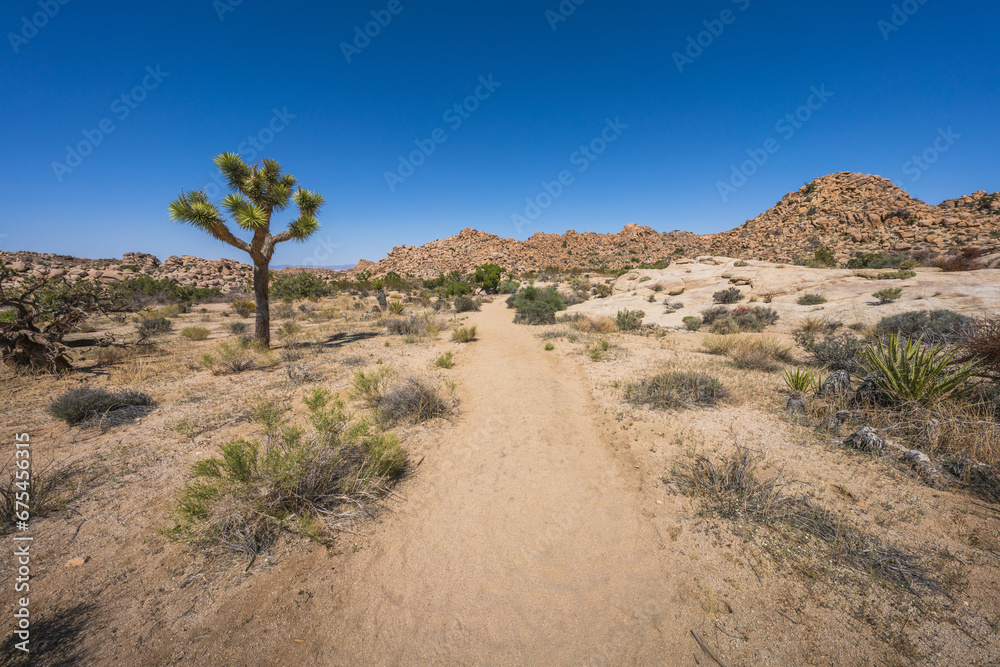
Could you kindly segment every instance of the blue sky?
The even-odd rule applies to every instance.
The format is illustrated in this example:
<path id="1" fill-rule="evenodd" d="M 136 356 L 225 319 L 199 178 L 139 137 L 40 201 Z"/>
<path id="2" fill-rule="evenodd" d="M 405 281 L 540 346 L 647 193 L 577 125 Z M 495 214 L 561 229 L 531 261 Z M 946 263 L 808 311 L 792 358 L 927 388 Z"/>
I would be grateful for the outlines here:
<path id="1" fill-rule="evenodd" d="M 239 251 L 167 218 L 167 204 L 179 191 L 212 185 L 212 156 L 227 150 L 276 158 L 305 186 L 326 196 L 321 231 L 307 243 L 280 245 L 273 263 L 333 265 L 383 257 L 395 245 L 425 243 L 471 227 L 522 240 L 535 232 L 616 231 L 633 222 L 668 231 L 719 232 L 755 216 L 807 180 L 839 170 L 881 174 L 930 204 L 981 189 L 1000 190 L 1000 38 L 1000 8 L 995 3 L 930 1 L 817 3 L 722 0 L 683 3 L 552 0 L 465 3 L 428 0 L 274 3 L 257 0 L 177 0 L 167 3 L 8 0 L 0 11 L 3 155 L 1 247 L 93 257 L 117 257 L 127 251 L 245 259 Z"/>

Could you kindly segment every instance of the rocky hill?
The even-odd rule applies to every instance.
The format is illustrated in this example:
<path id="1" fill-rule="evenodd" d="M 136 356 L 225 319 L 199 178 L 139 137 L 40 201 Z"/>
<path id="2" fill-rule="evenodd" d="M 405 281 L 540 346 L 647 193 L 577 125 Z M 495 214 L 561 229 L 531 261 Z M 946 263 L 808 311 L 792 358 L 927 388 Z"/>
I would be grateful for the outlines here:
<path id="1" fill-rule="evenodd" d="M 731 231 L 709 235 L 678 231 L 664 233 L 632 223 L 616 234 L 569 231 L 562 235 L 538 233 L 521 242 L 468 228 L 456 235 L 419 246 L 397 246 L 379 262 L 362 261 L 346 274 L 325 269 L 284 268 L 281 272 L 305 270 L 326 275 L 355 276 L 364 271 L 376 277 L 391 272 L 428 279 L 452 271 L 467 272 L 479 264 L 492 262 L 519 273 L 551 267 L 612 270 L 708 255 L 790 263 L 797 257 L 810 257 L 817 246 L 826 246 L 842 261 L 859 252 L 885 252 L 946 254 L 970 247 L 981 248 L 989 266 L 1000 266 L 1000 194 L 979 192 L 933 206 L 916 199 L 888 180 L 877 176 L 844 172 L 821 177 L 782 198 L 774 207 Z M 245 290 L 252 267 L 231 259 L 207 260 L 189 256 L 167 258 L 161 263 L 154 255 L 127 252 L 122 259 L 81 259 L 68 256 L 18 251 L 0 253 L 0 260 L 22 274 L 83 277 L 114 283 L 138 272 L 198 287 L 217 287 L 225 291 Z"/>
<path id="2" fill-rule="evenodd" d="M 632 223 L 616 234 L 578 233 L 572 230 L 562 235 L 537 233 L 523 242 L 469 229 L 451 237 L 420 246 L 399 246 L 369 269 L 377 276 L 392 271 L 400 274 L 429 277 L 454 270 L 464 272 L 483 262 L 493 262 L 517 271 L 536 270 L 551 266 L 618 269 L 684 256 L 715 255 L 791 263 L 795 258 L 811 256 L 817 246 L 827 246 L 842 261 L 859 252 L 911 252 L 924 250 L 940 254 L 966 247 L 981 247 L 987 253 L 995 252 L 1000 240 L 1000 196 L 979 192 L 933 206 L 914 198 L 884 177 L 845 172 L 821 177 L 782 198 L 774 207 L 735 229 L 714 235 L 699 235 L 688 232 L 663 233 Z"/>

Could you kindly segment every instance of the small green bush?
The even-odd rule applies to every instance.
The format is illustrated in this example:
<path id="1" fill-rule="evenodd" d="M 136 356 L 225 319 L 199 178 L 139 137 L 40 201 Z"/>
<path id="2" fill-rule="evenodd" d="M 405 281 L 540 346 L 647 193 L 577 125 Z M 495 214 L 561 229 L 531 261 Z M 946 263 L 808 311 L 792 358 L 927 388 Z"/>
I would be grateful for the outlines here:
<path id="1" fill-rule="evenodd" d="M 52 416 L 65 422 L 70 426 L 92 418 L 100 418 L 109 413 L 135 407 L 150 407 L 153 403 L 151 397 L 141 392 L 129 390 L 110 392 L 106 390 L 87 387 L 78 387 L 62 394 L 49 405 L 47 410 Z"/>
<path id="2" fill-rule="evenodd" d="M 193 341 L 198 341 L 207 339 L 210 335 L 210 331 L 203 327 L 199 327 L 187 327 L 181 330 L 180 335 L 183 337 Z"/>
<path id="3" fill-rule="evenodd" d="M 822 335 L 814 331 L 800 331 L 794 333 L 795 342 L 806 352 L 810 355 L 813 362 L 832 371 L 843 370 L 853 374 L 861 369 L 860 361 L 865 345 L 864 341 L 846 332 Z"/>
<path id="4" fill-rule="evenodd" d="M 228 328 L 231 333 L 238 335 L 245 333 L 248 329 L 248 325 L 244 322 L 232 322 L 228 324 Z"/>
<path id="5" fill-rule="evenodd" d="M 507 300 L 507 306 L 516 309 L 515 322 L 531 325 L 555 324 L 555 313 L 566 309 L 565 303 L 554 287 L 540 289 L 533 286 L 529 286 L 521 289 L 517 294 L 510 296 Z"/>
<path id="6" fill-rule="evenodd" d="M 728 334 L 746 332 L 761 332 L 768 326 L 773 325 L 779 318 L 778 314 L 772 307 L 750 305 L 729 309 L 722 306 L 717 306 L 703 311 L 702 316 L 703 324 L 709 327 L 711 332 L 717 334 Z"/>
<path id="7" fill-rule="evenodd" d="M 782 375 L 786 385 L 791 391 L 805 393 L 817 383 L 818 376 L 815 375 L 813 371 L 800 368 L 791 368 L 784 371 Z"/>
<path id="8" fill-rule="evenodd" d="M 516 294 L 520 286 L 520 283 L 513 281 L 506 281 L 498 286 L 497 292 L 500 294 Z"/>
<path id="9" fill-rule="evenodd" d="M 713 294 L 713 301 L 718 304 L 734 304 L 743 300 L 745 296 L 737 287 L 731 287 L 727 289 L 717 292 Z"/>
<path id="10" fill-rule="evenodd" d="M 690 331 L 698 331 L 701 327 L 703 323 L 703 319 L 699 316 L 685 316 L 682 321 L 685 328 Z"/>
<path id="11" fill-rule="evenodd" d="M 866 253 L 853 258 L 847 262 L 847 268 L 852 269 L 881 269 L 885 268 L 900 269 L 904 270 L 909 269 L 916 265 L 916 261 L 904 255 L 876 253 Z"/>
<path id="12" fill-rule="evenodd" d="M 453 330 L 452 334 L 452 338 L 455 342 L 462 343 L 468 343 L 474 341 L 477 335 L 477 329 L 475 325 L 470 327 L 460 327 Z"/>
<path id="13" fill-rule="evenodd" d="M 544 347 L 545 351 L 551 351 L 555 349 L 555 347 L 553 343 L 549 342 L 547 342 Z"/>
<path id="14" fill-rule="evenodd" d="M 736 260 L 738 261 L 734 262 L 734 267 L 739 268 L 747 267 L 748 263 L 746 261 L 740 260 Z"/>
<path id="15" fill-rule="evenodd" d="M 882 318 L 874 329 L 876 336 L 884 337 L 894 333 L 910 338 L 922 337 L 924 342 L 932 344 L 954 340 L 960 336 L 963 329 L 973 322 L 973 318 L 962 315 L 946 309 L 910 311 Z"/>
<path id="16" fill-rule="evenodd" d="M 270 296 L 275 299 L 284 300 L 300 300 L 305 299 L 316 300 L 330 295 L 333 291 L 330 285 L 320 276 L 304 271 L 303 272 L 279 274 L 270 284 Z"/>
<path id="17" fill-rule="evenodd" d="M 248 300 L 236 300 L 231 303 L 230 306 L 234 312 L 235 312 L 241 317 L 249 317 L 249 315 L 256 312 L 256 305 L 254 301 Z"/>
<path id="18" fill-rule="evenodd" d="M 879 274 L 878 279 L 881 280 L 887 280 L 894 279 L 905 280 L 916 276 L 916 272 L 909 270 L 896 270 L 898 271 L 887 272 Z"/>
<path id="19" fill-rule="evenodd" d="M 472 298 L 465 296 L 458 296 L 454 302 L 454 307 L 457 313 L 480 311 L 480 304 Z"/>
<path id="20" fill-rule="evenodd" d="M 815 294 L 805 294 L 798 299 L 797 304 L 803 306 L 808 306 L 819 305 L 827 302 L 827 300 L 824 296 Z"/>
<path id="21" fill-rule="evenodd" d="M 667 410 L 694 407 L 711 407 L 728 396 L 728 392 L 718 379 L 703 373 L 681 372 L 667 372 L 628 386 L 626 390 L 626 400 L 637 405 L 644 405 L 657 409 Z"/>
<path id="22" fill-rule="evenodd" d="M 389 313 L 395 315 L 402 315 L 405 309 L 405 304 L 401 301 L 395 300 L 387 303 L 387 308 Z"/>
<path id="23" fill-rule="evenodd" d="M 435 365 L 440 368 L 451 369 L 454 365 L 453 356 L 453 352 L 446 352 L 436 360 Z"/>
<path id="24" fill-rule="evenodd" d="M 171 331 L 173 327 L 172 323 L 169 319 L 162 317 L 152 317 L 140 321 L 137 326 L 137 330 L 140 338 L 145 339 L 155 335 L 165 333 Z"/>
<path id="25" fill-rule="evenodd" d="M 632 311 L 625 309 L 618 312 L 616 316 L 616 324 L 621 331 L 634 331 L 642 328 L 642 322 L 645 314 L 642 310 Z"/>
<path id="26" fill-rule="evenodd" d="M 878 300 L 878 304 L 881 305 L 887 304 L 899 299 L 902 294 L 902 288 L 884 288 L 873 293 L 872 296 Z"/>
<path id="27" fill-rule="evenodd" d="M 387 331 L 391 334 L 403 336 L 414 336 L 423 335 L 427 330 L 427 321 L 421 318 L 412 317 L 408 318 L 395 318 L 386 320 L 385 324 Z"/>

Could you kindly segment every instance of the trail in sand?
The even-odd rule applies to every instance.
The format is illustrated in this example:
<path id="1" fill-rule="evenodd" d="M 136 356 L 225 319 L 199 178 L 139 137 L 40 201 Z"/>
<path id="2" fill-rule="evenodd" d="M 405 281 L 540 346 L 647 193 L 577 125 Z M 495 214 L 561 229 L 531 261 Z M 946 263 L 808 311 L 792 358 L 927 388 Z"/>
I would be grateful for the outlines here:
<path id="1" fill-rule="evenodd" d="M 335 616 L 324 621 L 325 659 L 337 663 L 393 664 L 593 664 L 664 663 L 681 631 L 663 632 L 671 616 L 671 575 L 664 571 L 661 537 L 639 511 L 638 481 L 626 456 L 617 456 L 599 428 L 583 373 L 571 362 L 544 351 L 532 328 L 513 324 L 511 313 L 500 301 L 469 318 L 479 329 L 479 341 L 461 348 L 454 371 L 461 399 L 460 417 L 441 436 L 405 489 L 407 499 L 380 525 L 364 550 L 353 558 L 343 580 L 350 582 Z"/>

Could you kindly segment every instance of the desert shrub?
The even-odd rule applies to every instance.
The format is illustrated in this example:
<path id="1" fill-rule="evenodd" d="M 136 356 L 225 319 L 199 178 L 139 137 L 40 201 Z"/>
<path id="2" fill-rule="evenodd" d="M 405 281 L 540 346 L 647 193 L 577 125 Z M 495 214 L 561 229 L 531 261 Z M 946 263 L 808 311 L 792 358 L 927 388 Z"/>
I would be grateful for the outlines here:
<path id="1" fill-rule="evenodd" d="M 955 343 L 963 352 L 966 360 L 974 359 L 979 361 L 983 366 L 984 370 L 990 372 L 994 379 L 1000 378 L 1000 316 L 986 316 L 969 321 L 962 325 L 956 337 Z"/>
<path id="2" fill-rule="evenodd" d="M 566 305 L 556 289 L 552 287 L 542 289 L 531 286 L 520 289 L 517 294 L 510 296 L 507 300 L 507 306 L 516 309 L 515 322 L 532 325 L 553 324 L 555 320 L 555 313 L 566 309 Z"/>
<path id="3" fill-rule="evenodd" d="M 586 349 L 587 353 L 593 361 L 601 361 L 603 358 L 605 353 L 608 352 L 611 346 L 607 340 L 602 339 Z"/>
<path id="4" fill-rule="evenodd" d="M 745 297 L 743 293 L 736 287 L 729 287 L 731 288 L 714 293 L 712 297 L 714 302 L 718 304 L 734 304 L 742 301 Z"/>
<path id="5" fill-rule="evenodd" d="M 256 312 L 256 305 L 254 301 L 250 300 L 236 300 L 231 303 L 230 306 L 234 312 L 235 312 L 241 317 L 249 317 L 249 315 Z"/>
<path id="6" fill-rule="evenodd" d="M 520 283 L 513 281 L 508 281 L 501 283 L 498 287 L 497 292 L 500 294 L 505 294 L 507 295 L 516 293 L 520 287 Z"/>
<path id="7" fill-rule="evenodd" d="M 352 393 L 354 397 L 361 400 L 369 407 L 376 408 L 390 380 L 390 374 L 384 367 L 376 370 L 368 372 L 361 370 L 355 372 L 352 378 Z"/>
<path id="8" fill-rule="evenodd" d="M 974 361 L 955 367 L 951 366 L 957 354 L 956 350 L 945 350 L 942 343 L 928 348 L 923 346 L 919 338 L 915 340 L 890 333 L 886 340 L 879 339 L 865 348 L 863 363 L 881 392 L 898 402 L 916 402 L 925 404 L 947 396 L 965 391 L 969 388 L 968 381 L 980 371 L 979 363 Z"/>
<path id="9" fill-rule="evenodd" d="M 316 300 L 330 295 L 333 291 L 330 285 L 320 276 L 304 271 L 303 272 L 279 274 L 270 284 L 270 296 L 275 299 L 284 300 L 301 300 L 305 299 Z"/>
<path id="10" fill-rule="evenodd" d="M 163 317 L 151 317 L 140 321 L 137 325 L 137 331 L 140 338 L 144 340 L 155 335 L 165 333 L 172 330 L 172 321 Z"/>
<path id="11" fill-rule="evenodd" d="M 232 322 L 228 324 L 228 328 L 230 332 L 237 335 L 244 334 L 248 329 L 248 325 L 244 322 Z"/>
<path id="12" fill-rule="evenodd" d="M 451 352 L 446 352 L 435 361 L 435 366 L 446 369 L 450 369 L 454 366 L 453 353 Z"/>
<path id="13" fill-rule="evenodd" d="M 555 349 L 555 347 L 553 343 L 549 342 L 547 342 L 544 347 L 545 351 L 551 351 Z"/>
<path id="14" fill-rule="evenodd" d="M 797 331 L 809 334 L 830 334 L 834 333 L 843 326 L 842 322 L 825 317 L 807 317 L 798 328 Z"/>
<path id="15" fill-rule="evenodd" d="M 879 305 L 883 305 L 899 299 L 902 294 L 902 288 L 884 288 L 873 293 L 872 296 L 877 299 Z"/>
<path id="16" fill-rule="evenodd" d="M 270 313 L 273 318 L 278 319 L 290 319 L 296 317 L 296 310 L 292 303 L 277 303 L 270 306 Z"/>
<path id="17" fill-rule="evenodd" d="M 682 321 L 685 328 L 690 331 L 698 331 L 701 327 L 703 323 L 703 319 L 699 316 L 685 316 Z"/>
<path id="18" fill-rule="evenodd" d="M 488 293 L 496 293 L 501 283 L 502 277 L 505 272 L 504 268 L 496 264 L 488 263 L 476 267 L 472 279 L 473 282 L 479 285 Z"/>
<path id="19" fill-rule="evenodd" d="M 402 315 L 405 310 L 405 304 L 401 301 L 395 300 L 387 303 L 387 308 L 389 313 L 395 315 Z"/>
<path id="20" fill-rule="evenodd" d="M 187 327 L 181 330 L 180 335 L 183 337 L 193 341 L 200 341 L 208 338 L 210 334 L 209 330 L 203 327 Z"/>
<path id="21" fill-rule="evenodd" d="M 86 485 L 96 480 L 100 473 L 76 464 L 63 464 L 53 462 L 43 466 L 35 463 L 31 466 L 30 479 L 25 479 L 25 469 L 16 464 L 26 459 L 15 459 L 12 455 L 0 471 L 0 534 L 7 534 L 26 516 L 24 492 L 28 492 L 30 509 L 29 520 L 35 520 L 61 510 L 80 495 Z"/>
<path id="22" fill-rule="evenodd" d="M 827 302 L 827 300 L 824 296 L 815 294 L 805 294 L 798 299 L 797 304 L 803 306 L 808 306 L 819 305 Z"/>
<path id="23" fill-rule="evenodd" d="M 601 315 L 591 315 L 580 313 L 562 316 L 558 321 L 560 323 L 568 323 L 571 328 L 586 333 L 590 333 L 605 334 L 615 332 L 618 328 L 616 322 L 609 317 Z"/>
<path id="24" fill-rule="evenodd" d="M 778 363 L 788 362 L 792 360 L 791 346 L 779 339 L 768 336 L 757 336 L 745 334 L 730 334 L 728 335 L 712 335 L 706 336 L 703 342 L 705 351 L 710 354 L 728 356 L 736 367 L 742 369 L 772 371 L 777 369 Z"/>
<path id="25" fill-rule="evenodd" d="M 470 327 L 458 327 L 452 331 L 452 340 L 459 343 L 466 343 L 474 341 L 477 335 L 477 329 L 475 325 Z"/>
<path id="26" fill-rule="evenodd" d="M 773 358 L 764 350 L 760 348 L 752 346 L 737 346 L 730 355 L 730 359 L 733 366 L 742 370 L 757 370 L 767 372 L 772 372 L 780 368 Z"/>
<path id="27" fill-rule="evenodd" d="M 896 334 L 909 338 L 923 337 L 924 342 L 933 344 L 955 339 L 963 328 L 973 321 L 970 317 L 964 316 L 946 309 L 910 311 L 882 318 L 875 327 L 875 334 L 881 337 Z"/>
<path id="28" fill-rule="evenodd" d="M 777 321 L 779 317 L 776 311 L 771 307 L 750 305 L 752 306 L 741 306 L 733 309 L 717 306 L 703 311 L 702 316 L 703 324 L 710 327 L 711 332 L 721 334 L 747 332 L 760 332 Z"/>
<path id="29" fill-rule="evenodd" d="M 216 300 L 222 297 L 221 291 L 217 288 L 203 288 L 181 285 L 166 278 L 158 280 L 144 274 L 128 278 L 114 285 L 108 286 L 108 292 L 116 298 L 132 302 L 137 309 L 153 303 L 177 302 L 187 304 Z"/>
<path id="30" fill-rule="evenodd" d="M 862 254 L 849 260 L 846 266 L 850 269 L 880 269 L 887 268 L 905 270 L 912 268 L 916 263 L 916 261 L 904 255 L 894 254 L 872 253 Z"/>
<path id="31" fill-rule="evenodd" d="M 71 425 L 77 424 L 93 418 L 100 419 L 116 411 L 129 411 L 133 408 L 143 408 L 137 412 L 144 413 L 153 403 L 151 397 L 141 392 L 129 390 L 112 392 L 102 389 L 86 387 L 78 387 L 60 395 L 46 408 L 50 415 Z"/>
<path id="32" fill-rule="evenodd" d="M 645 379 L 626 388 L 626 400 L 634 404 L 665 410 L 695 407 L 711 407 L 728 396 L 728 392 L 719 380 L 707 374 L 692 372 L 667 372 Z"/>
<path id="33" fill-rule="evenodd" d="M 230 340 L 219 343 L 212 353 L 203 354 L 199 360 L 202 365 L 217 375 L 230 373 L 234 374 L 258 368 L 265 363 L 271 361 L 266 352 L 262 351 L 254 340 L 242 336 L 234 340 Z"/>
<path id="34" fill-rule="evenodd" d="M 439 311 L 447 309 L 449 306 L 449 302 L 443 299 L 439 299 L 434 302 L 433 307 L 435 311 Z"/>
<path id="35" fill-rule="evenodd" d="M 612 290 L 611 286 L 605 284 L 603 285 L 598 285 L 592 289 L 592 294 L 597 298 L 606 298 L 611 296 Z"/>
<path id="36" fill-rule="evenodd" d="M 744 337 L 737 334 L 730 334 L 718 335 L 712 334 L 706 336 L 703 340 L 704 349 L 706 353 L 716 355 L 728 355 Z"/>
<path id="37" fill-rule="evenodd" d="M 319 388 L 306 397 L 310 432 L 300 426 L 284 428 L 272 446 L 262 447 L 261 443 L 240 439 L 223 444 L 219 456 L 199 461 L 193 467 L 193 479 L 180 491 L 175 514 L 177 522 L 171 534 L 206 549 L 224 549 L 254 556 L 267 550 L 284 530 L 317 539 L 330 535 L 339 526 L 371 512 L 376 501 L 405 468 L 406 456 L 395 435 L 374 432 L 366 421 L 351 423 L 341 402 L 332 400 L 330 393 Z"/>
<path id="38" fill-rule="evenodd" d="M 480 306 L 478 302 L 473 299 L 466 296 L 459 296 L 454 301 L 454 307 L 456 312 L 460 313 L 478 311 L 480 310 Z"/>
<path id="39" fill-rule="evenodd" d="M 560 295 L 565 305 L 568 307 L 586 302 L 589 296 L 587 292 L 580 290 L 574 290 Z"/>
<path id="40" fill-rule="evenodd" d="M 956 255 L 940 258 L 931 262 L 931 265 L 935 266 L 946 272 L 974 271 L 983 267 L 979 260 L 984 254 L 982 250 L 978 248 L 965 248 Z"/>
<path id="41" fill-rule="evenodd" d="M 813 259 L 814 264 L 832 268 L 837 266 L 837 262 L 833 252 L 825 246 L 821 246 L 815 247 Z"/>
<path id="42" fill-rule="evenodd" d="M 386 320 L 385 325 L 388 332 L 393 335 L 410 336 L 423 335 L 427 330 L 427 321 L 421 318 L 411 317 L 409 318 L 395 318 Z"/>
<path id="43" fill-rule="evenodd" d="M 813 332 L 805 332 L 800 330 L 794 333 L 795 342 L 810 356 L 813 363 L 833 371 L 842 370 L 855 374 L 861 370 L 861 358 L 865 345 L 864 341 L 849 333 L 818 335 Z"/>
<path id="44" fill-rule="evenodd" d="M 881 280 L 892 280 L 896 279 L 901 280 L 905 280 L 916 276 L 916 272 L 909 270 L 896 270 L 898 271 L 886 272 L 879 274 L 878 279 Z"/>
<path id="45" fill-rule="evenodd" d="M 642 323 L 645 313 L 639 310 L 635 311 L 630 311 L 626 309 L 618 312 L 616 316 L 616 323 L 619 329 L 623 331 L 634 331 L 642 328 Z"/>
<path id="46" fill-rule="evenodd" d="M 740 260 L 736 260 L 738 261 L 734 262 L 734 267 L 739 268 L 747 267 L 748 263 L 746 261 Z"/>
<path id="47" fill-rule="evenodd" d="M 410 419 L 416 422 L 424 421 L 445 414 L 448 408 L 446 404 L 436 390 L 415 377 L 408 377 L 399 384 L 387 390 L 380 396 L 376 406 L 379 416 L 385 421 L 394 422 L 404 419 Z"/>

